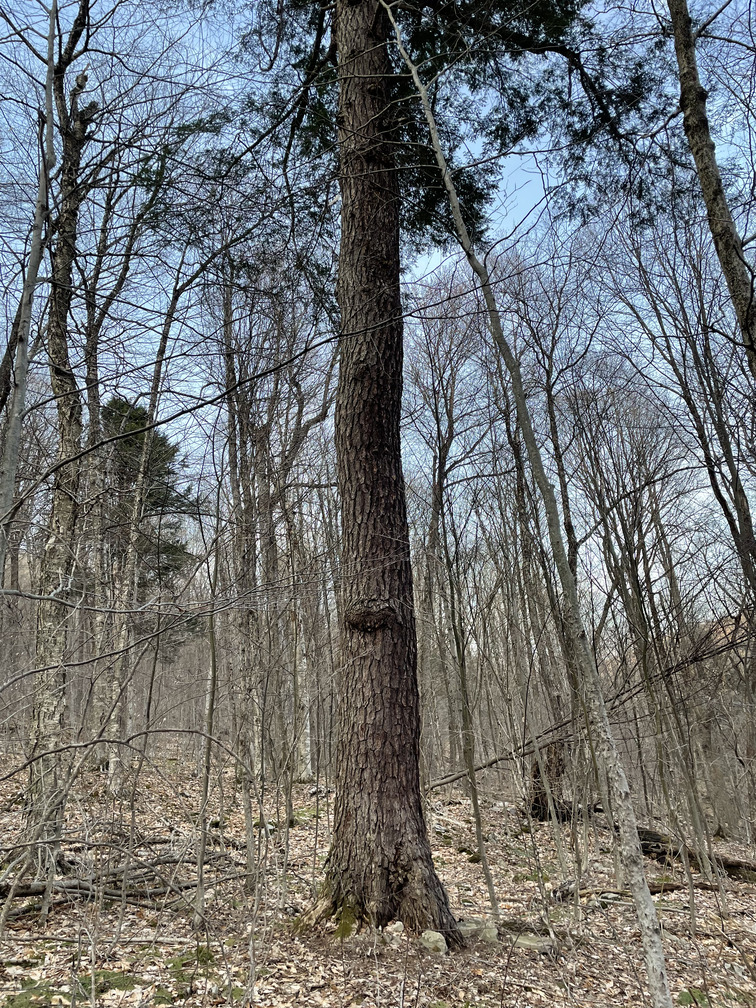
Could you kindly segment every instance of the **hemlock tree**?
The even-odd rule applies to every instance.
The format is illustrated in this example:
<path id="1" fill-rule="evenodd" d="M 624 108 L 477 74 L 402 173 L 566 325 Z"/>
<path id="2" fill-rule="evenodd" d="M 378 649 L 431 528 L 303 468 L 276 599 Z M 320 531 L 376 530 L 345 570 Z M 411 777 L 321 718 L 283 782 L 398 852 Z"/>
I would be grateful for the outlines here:
<path id="1" fill-rule="evenodd" d="M 335 14 L 339 88 L 338 132 L 342 213 L 338 298 L 341 315 L 341 355 L 335 426 L 342 522 L 342 648 L 343 676 L 337 763 L 337 794 L 333 841 L 321 896 L 306 918 L 315 921 L 337 915 L 345 927 L 365 921 L 379 927 L 398 917 L 413 929 L 439 929 L 454 945 L 462 942 L 443 887 L 434 870 L 422 809 L 419 775 L 420 723 L 412 575 L 400 446 L 403 323 L 400 299 L 399 194 L 392 144 L 390 81 L 393 74 L 385 43 L 389 25 L 384 11 L 372 0 L 355 3 L 338 0 Z"/>
<path id="2" fill-rule="evenodd" d="M 378 0 L 337 1 L 333 14 L 334 46 L 322 55 L 323 9 L 317 14 L 315 52 L 302 63 L 305 76 L 301 109 L 311 100 L 315 118 L 328 119 L 312 84 L 336 49 L 339 98 L 337 114 L 341 221 L 338 297 L 341 320 L 341 359 L 335 425 L 342 521 L 341 593 L 343 678 L 338 749 L 337 794 L 333 844 L 321 897 L 304 919 L 308 923 L 330 917 L 380 926 L 398 917 L 411 928 L 436 928 L 457 944 L 461 938 L 432 864 L 421 806 L 419 780 L 419 711 L 411 569 L 399 439 L 402 378 L 402 322 L 399 249 L 400 210 L 404 223 L 448 236 L 449 211 L 408 74 L 395 71 L 386 43 L 391 36 L 389 8 Z M 502 88 L 502 64 L 530 52 L 543 54 L 563 39 L 582 4 L 572 2 L 517 5 L 474 1 L 465 5 L 436 3 L 421 12 L 402 7 L 401 18 L 429 64 L 438 71 L 439 101 L 453 105 L 460 128 L 478 127 L 480 112 L 474 100 L 459 99 L 460 87 L 473 94 Z M 525 90 L 506 85 L 489 134 L 500 149 L 511 150 L 522 138 L 536 134 L 544 106 Z M 463 171 L 456 180 L 466 193 L 466 215 L 473 225 L 487 196 L 482 175 Z M 454 81 L 441 87 L 443 63 L 455 65 Z M 463 137 L 459 130 L 451 139 L 452 149 Z"/>
<path id="3" fill-rule="evenodd" d="M 198 513 L 198 502 L 180 487 L 181 471 L 180 448 L 159 430 L 151 431 L 145 465 L 144 490 L 139 524 L 135 536 L 130 536 L 129 522 L 132 499 L 148 436 L 145 431 L 149 424 L 148 409 L 119 396 L 113 396 L 102 408 L 102 425 L 105 438 L 113 439 L 107 463 L 108 501 L 104 516 L 104 539 L 110 567 L 116 580 L 122 580 L 130 561 L 130 549 L 136 553 L 133 593 L 135 601 L 142 602 L 149 586 L 170 580 L 190 559 L 182 525 L 183 516 Z M 133 437 L 123 437 L 133 431 Z"/>

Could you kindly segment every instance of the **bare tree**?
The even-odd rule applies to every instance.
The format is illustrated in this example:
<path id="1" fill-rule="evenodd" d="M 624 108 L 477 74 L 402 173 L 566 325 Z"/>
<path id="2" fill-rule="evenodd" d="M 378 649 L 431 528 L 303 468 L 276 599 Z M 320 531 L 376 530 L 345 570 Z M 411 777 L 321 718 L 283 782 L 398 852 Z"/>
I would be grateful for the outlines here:
<path id="1" fill-rule="evenodd" d="M 402 41 L 401 33 L 388 8 L 394 27 L 398 48 L 412 76 L 428 125 L 437 162 L 449 199 L 457 237 L 464 253 L 479 282 L 486 309 L 492 337 L 510 375 L 517 417 L 533 476 L 544 506 L 550 545 L 564 599 L 565 621 L 579 671 L 580 683 L 597 737 L 597 748 L 607 773 L 620 830 L 622 859 L 635 904 L 643 943 L 650 991 L 655 1008 L 671 1008 L 672 1003 L 667 981 L 660 927 L 645 875 L 636 819 L 627 779 L 609 722 L 596 663 L 581 614 L 576 580 L 570 565 L 561 526 L 561 519 L 553 485 L 548 478 L 532 423 L 519 362 L 506 338 L 490 275 L 485 263 L 478 258 L 462 214 L 457 192 L 446 162 L 428 93 Z"/>
<path id="2" fill-rule="evenodd" d="M 723 183 L 707 112 L 707 93 L 700 79 L 696 49 L 696 41 L 726 8 L 719 8 L 694 31 L 687 0 L 668 0 L 680 86 L 680 103 L 685 133 L 693 158 L 714 245 L 729 292 L 739 329 L 740 337 L 752 376 L 756 380 L 756 297 L 754 289 L 754 269 L 744 252 L 744 241 L 735 222 Z"/>

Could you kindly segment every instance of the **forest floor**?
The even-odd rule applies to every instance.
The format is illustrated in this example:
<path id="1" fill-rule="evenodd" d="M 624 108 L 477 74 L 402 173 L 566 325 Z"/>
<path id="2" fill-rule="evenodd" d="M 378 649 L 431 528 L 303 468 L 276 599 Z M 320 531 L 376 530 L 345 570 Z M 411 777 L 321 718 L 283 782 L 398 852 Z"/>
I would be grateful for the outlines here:
<path id="1" fill-rule="evenodd" d="M 0 1008 L 64 1005 L 117 1006 L 189 1005 L 328 1006 L 332 1008 L 540 1008 L 547 1005 L 595 1006 L 647 1005 L 640 945 L 633 906 L 616 884 L 611 835 L 602 815 L 576 829 L 560 826 L 561 853 L 551 824 L 529 824 L 513 802 L 485 799 L 487 847 L 500 907 L 497 939 L 489 930 L 462 951 L 444 955 L 425 951 L 416 935 L 364 932 L 338 938 L 333 927 L 298 933 L 295 924 L 320 879 L 328 843 L 332 795 L 304 784 L 294 788 L 295 824 L 289 829 L 273 794 L 257 828 L 256 888 L 246 893 L 244 814 L 230 774 L 215 780 L 206 873 L 206 931 L 198 934 L 192 927 L 200 785 L 176 760 L 140 772 L 131 795 L 117 801 L 105 796 L 102 776 L 84 773 L 70 802 L 64 850 L 67 861 L 44 925 L 34 896 L 13 899 L 0 947 Z M 663 927 L 670 982 L 676 1004 L 713 1008 L 756 1005 L 756 884 L 725 879 L 708 889 L 698 873 L 687 879 L 682 866 L 646 861 L 649 878 L 668 887 L 655 897 Z M 470 802 L 462 794 L 433 795 L 427 814 L 436 863 L 458 918 L 483 921 L 489 914 L 487 891 L 476 855 Z M 0 837 L 10 843 L 22 827 L 23 797 L 7 785 L 0 792 Z M 585 863 L 578 892 L 559 902 L 551 891 L 574 874 L 576 844 Z M 752 851 L 730 849 L 731 853 L 754 856 Z"/>

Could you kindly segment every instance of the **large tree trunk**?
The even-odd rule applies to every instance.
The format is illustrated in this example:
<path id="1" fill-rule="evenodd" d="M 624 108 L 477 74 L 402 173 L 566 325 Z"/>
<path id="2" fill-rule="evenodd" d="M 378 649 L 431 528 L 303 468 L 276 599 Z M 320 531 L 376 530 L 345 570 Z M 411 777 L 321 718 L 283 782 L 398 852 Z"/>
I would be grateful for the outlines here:
<path id="1" fill-rule="evenodd" d="M 313 921 L 337 914 L 346 926 L 351 922 L 381 926 L 398 917 L 411 929 L 437 928 L 456 944 L 460 937 L 443 888 L 434 871 L 421 804 L 418 762 L 420 729 L 411 566 L 400 448 L 403 331 L 399 287 L 399 197 L 392 153 L 389 114 L 391 68 L 385 45 L 387 21 L 377 0 L 338 1 L 335 15 L 339 68 L 339 132 L 342 227 L 338 295 L 341 314 L 341 358 L 335 422 L 343 542 L 342 563 L 342 680 L 333 843 L 321 898 L 308 917 Z"/>

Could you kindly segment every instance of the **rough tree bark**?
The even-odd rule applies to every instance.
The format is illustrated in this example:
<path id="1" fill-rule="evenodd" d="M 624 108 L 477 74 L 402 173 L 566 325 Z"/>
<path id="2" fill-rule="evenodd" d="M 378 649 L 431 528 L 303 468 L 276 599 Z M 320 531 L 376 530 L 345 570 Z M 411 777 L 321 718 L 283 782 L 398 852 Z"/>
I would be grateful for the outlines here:
<path id="1" fill-rule="evenodd" d="M 389 23 L 378 0 L 337 0 L 335 16 L 339 85 L 338 115 L 342 217 L 338 295 L 341 314 L 341 355 L 335 426 L 342 523 L 342 679 L 333 842 L 321 895 L 304 922 L 338 916 L 347 927 L 351 922 L 381 926 L 400 918 L 409 929 L 435 928 L 456 945 L 462 941 L 444 890 L 434 871 L 422 808 L 418 765 L 420 730 L 416 643 L 409 542 L 400 449 L 403 329 L 399 285 L 399 193 L 391 146 L 390 83 L 392 71 L 385 44 Z"/>
<path id="2" fill-rule="evenodd" d="M 700 79 L 696 55 L 696 36 L 693 31 L 687 0 L 668 0 L 680 83 L 680 106 L 682 110 L 684 129 L 693 158 L 707 213 L 709 227 L 734 308 L 751 374 L 756 380 L 756 300 L 754 288 L 754 270 L 744 256 L 742 240 L 733 218 L 723 185 L 706 109 L 707 93 Z"/>

